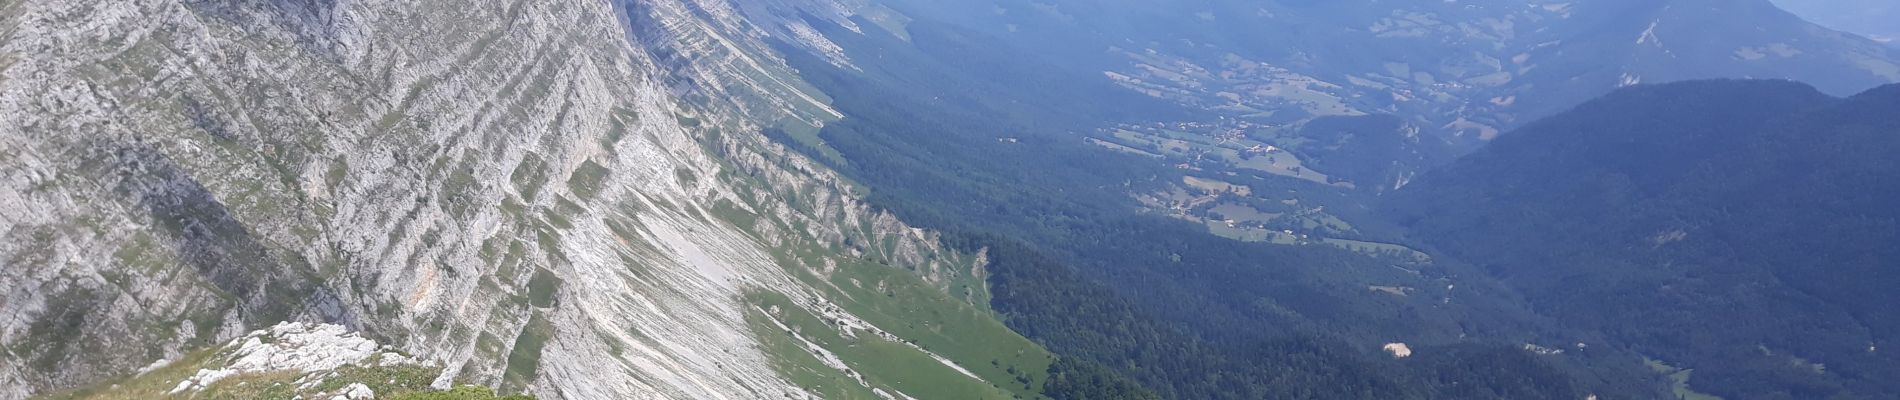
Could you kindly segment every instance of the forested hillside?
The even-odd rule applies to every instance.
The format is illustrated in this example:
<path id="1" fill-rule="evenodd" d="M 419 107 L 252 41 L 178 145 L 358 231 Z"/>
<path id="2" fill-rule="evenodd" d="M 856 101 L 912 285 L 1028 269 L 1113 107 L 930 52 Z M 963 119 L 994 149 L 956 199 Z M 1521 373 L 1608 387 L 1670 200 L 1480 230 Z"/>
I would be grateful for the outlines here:
<path id="1" fill-rule="evenodd" d="M 1805 85 L 1782 81 L 1705 81 L 1627 89 L 1532 125 L 1441 171 L 1426 176 L 1388 201 L 1393 214 L 1417 236 L 1447 254 L 1479 265 L 1524 292 L 1536 309 L 1579 329 L 1598 330 L 1661 362 L 1695 370 L 1690 384 L 1698 390 L 1735 399 L 1885 398 L 1900 391 L 1900 355 L 1885 348 L 1900 332 L 1900 291 L 1900 206 L 1900 86 L 1887 86 L 1845 99 L 1830 98 Z"/>

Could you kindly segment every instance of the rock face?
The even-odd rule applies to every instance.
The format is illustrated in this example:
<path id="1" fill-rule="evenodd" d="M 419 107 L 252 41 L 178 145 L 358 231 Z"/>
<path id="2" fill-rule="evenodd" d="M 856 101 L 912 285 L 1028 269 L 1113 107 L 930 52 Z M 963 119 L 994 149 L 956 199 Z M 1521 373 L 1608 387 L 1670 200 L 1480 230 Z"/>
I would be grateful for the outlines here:
<path id="1" fill-rule="evenodd" d="M 790 273 L 809 264 L 786 265 L 773 254 L 818 247 L 837 257 L 874 257 L 940 285 L 981 278 L 972 258 L 945 252 L 933 238 L 850 199 L 838 178 L 756 134 L 768 126 L 815 126 L 838 116 L 767 51 L 767 38 L 822 51 L 826 43 L 789 14 L 842 19 L 853 6 L 820 2 L 608 1 L 129 0 L 105 2 L 54 0 L 0 4 L 0 221 L 0 399 L 98 381 L 281 321 L 322 321 L 359 329 L 444 366 L 458 380 L 497 384 L 505 390 L 573 398 L 754 398 L 804 395 L 775 371 L 745 319 L 748 293 L 773 292 L 816 310 L 829 302 Z"/>

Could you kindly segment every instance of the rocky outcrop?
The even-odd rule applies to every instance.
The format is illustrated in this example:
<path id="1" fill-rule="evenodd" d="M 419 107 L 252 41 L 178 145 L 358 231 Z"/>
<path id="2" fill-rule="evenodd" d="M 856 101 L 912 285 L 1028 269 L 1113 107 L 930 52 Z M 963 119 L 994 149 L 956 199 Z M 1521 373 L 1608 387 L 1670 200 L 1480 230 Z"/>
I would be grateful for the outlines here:
<path id="1" fill-rule="evenodd" d="M 296 323 L 287 322 L 248 334 L 218 350 L 223 362 L 198 370 L 189 378 L 181 381 L 168 394 L 181 394 L 202 390 L 226 378 L 238 375 L 283 372 L 302 374 L 314 379 L 301 379 L 304 388 L 314 387 L 323 377 L 307 375 L 313 373 L 334 375 L 334 371 L 347 366 L 366 367 L 390 367 L 420 364 L 404 355 L 390 350 L 339 325 Z M 361 383 L 349 383 L 335 394 L 349 398 L 373 398 L 375 393 Z"/>

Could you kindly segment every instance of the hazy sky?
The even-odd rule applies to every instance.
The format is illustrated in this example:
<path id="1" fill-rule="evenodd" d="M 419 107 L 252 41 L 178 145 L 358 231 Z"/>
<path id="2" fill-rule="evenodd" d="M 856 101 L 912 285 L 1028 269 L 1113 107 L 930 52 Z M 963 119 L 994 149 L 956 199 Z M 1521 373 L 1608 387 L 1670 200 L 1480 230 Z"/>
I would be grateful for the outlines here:
<path id="1" fill-rule="evenodd" d="M 1776 4 L 1809 20 L 1831 28 L 1860 34 L 1884 41 L 1900 40 L 1900 0 L 1773 0 Z"/>

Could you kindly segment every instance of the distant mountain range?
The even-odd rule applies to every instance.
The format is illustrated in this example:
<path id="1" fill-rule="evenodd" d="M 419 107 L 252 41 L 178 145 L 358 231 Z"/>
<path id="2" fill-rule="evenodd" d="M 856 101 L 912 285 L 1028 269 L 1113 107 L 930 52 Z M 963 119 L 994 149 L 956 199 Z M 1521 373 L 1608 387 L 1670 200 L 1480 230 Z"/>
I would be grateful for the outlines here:
<path id="1" fill-rule="evenodd" d="M 991 34 L 1023 48 L 1094 69 L 1125 86 L 1153 95 L 1268 121 L 1292 122 L 1323 115 L 1394 114 L 1455 140 L 1487 139 L 1535 118 L 1551 114 L 1624 85 L 1719 77 L 1785 78 L 1807 82 L 1837 96 L 1900 80 L 1900 54 L 1873 41 L 1820 28 L 1780 10 L 1766 0 L 1616 0 L 1591 2 L 1478 0 L 1453 2 L 1305 1 L 1250 1 L 1216 0 L 1186 4 L 1106 0 L 990 0 L 959 2 L 896 1 L 919 15 L 930 15 Z"/>

